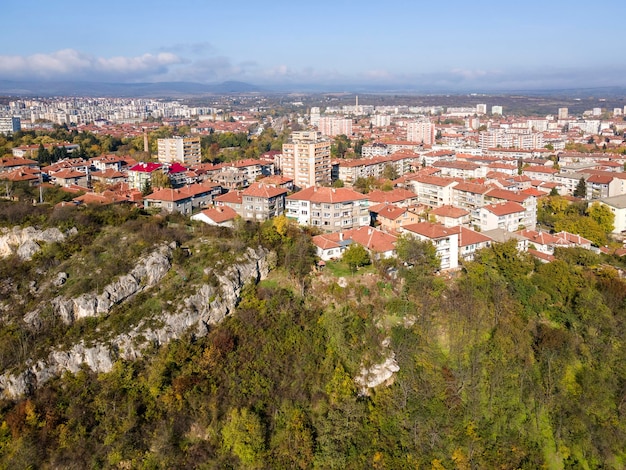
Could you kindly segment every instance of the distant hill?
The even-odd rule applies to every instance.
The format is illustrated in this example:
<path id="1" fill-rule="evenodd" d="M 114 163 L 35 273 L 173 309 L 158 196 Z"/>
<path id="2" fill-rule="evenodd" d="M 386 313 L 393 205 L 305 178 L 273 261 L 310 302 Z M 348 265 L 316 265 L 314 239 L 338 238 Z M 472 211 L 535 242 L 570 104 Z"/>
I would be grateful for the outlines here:
<path id="1" fill-rule="evenodd" d="M 30 81 L 32 82 L 0 80 L 0 94 L 16 96 L 97 96 L 132 97 L 156 97 L 193 96 L 211 94 L 240 93 L 258 92 L 263 90 L 254 85 L 245 82 L 231 81 L 213 84 L 205 84 L 189 82 L 125 83 L 83 82 L 68 82 L 64 81 L 44 82 Z"/>

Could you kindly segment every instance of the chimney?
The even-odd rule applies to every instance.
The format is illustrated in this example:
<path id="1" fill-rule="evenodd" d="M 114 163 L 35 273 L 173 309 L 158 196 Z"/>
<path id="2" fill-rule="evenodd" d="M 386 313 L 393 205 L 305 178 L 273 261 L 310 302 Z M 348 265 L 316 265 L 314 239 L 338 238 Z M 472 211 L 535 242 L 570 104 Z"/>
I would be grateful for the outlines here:
<path id="1" fill-rule="evenodd" d="M 339 232 L 339 240 L 342 241 L 343 241 L 344 234 L 342 233 L 344 232 Z"/>
<path id="2" fill-rule="evenodd" d="M 149 149 L 148 136 L 146 129 L 144 129 L 144 133 L 143 137 L 144 141 L 144 152 L 149 153 Z"/>

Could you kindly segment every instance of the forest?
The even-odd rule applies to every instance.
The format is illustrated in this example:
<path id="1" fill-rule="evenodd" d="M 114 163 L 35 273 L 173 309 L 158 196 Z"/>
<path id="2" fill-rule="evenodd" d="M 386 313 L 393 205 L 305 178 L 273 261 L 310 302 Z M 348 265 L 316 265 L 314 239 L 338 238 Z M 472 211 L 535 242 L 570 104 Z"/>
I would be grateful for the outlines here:
<path id="1" fill-rule="evenodd" d="M 260 225 L 241 223 L 233 231 L 189 225 L 183 218 L 150 216 L 139 210 L 120 207 L 42 209 L 0 201 L 0 226 L 76 227 L 77 235 L 61 243 L 47 245 L 33 260 L 0 259 L 2 297 L 14 299 L 11 308 L 2 308 L 2 369 L 19 368 L 21 359 L 35 355 L 42 343 L 52 345 L 126 329 L 143 316 L 159 315 L 160 309 L 181 300 L 181 294 L 202 272 L 202 267 L 227 262 L 232 253 L 260 245 L 276 254 L 275 267 L 265 279 L 245 286 L 237 310 L 203 337 L 192 334 L 150 350 L 136 361 L 118 360 L 109 373 L 96 374 L 86 367 L 74 374 L 67 372 L 23 397 L 0 401 L 0 468 L 158 468 L 446 469 L 626 468 L 626 337 L 626 287 L 618 259 L 579 249 L 557 249 L 555 262 L 543 265 L 509 243 L 492 245 L 452 275 L 439 275 L 433 250 L 419 243 L 401 245 L 398 259 L 340 271 L 337 266 L 315 269 L 310 234 L 280 219 Z M 30 304 L 47 301 L 27 291 L 29 283 L 43 273 L 76 269 L 78 279 L 66 288 L 77 294 L 125 271 L 144 250 L 165 240 L 192 248 L 192 257 L 178 249 L 173 259 L 173 273 L 160 285 L 101 319 L 86 319 L 67 327 L 48 320 L 35 333 L 19 321 Z M 363 369 L 382 362 L 391 353 L 399 368 L 390 380 L 374 388 L 363 388 L 354 380 Z M 99 275 L 79 267 L 87 260 L 100 265 Z"/>

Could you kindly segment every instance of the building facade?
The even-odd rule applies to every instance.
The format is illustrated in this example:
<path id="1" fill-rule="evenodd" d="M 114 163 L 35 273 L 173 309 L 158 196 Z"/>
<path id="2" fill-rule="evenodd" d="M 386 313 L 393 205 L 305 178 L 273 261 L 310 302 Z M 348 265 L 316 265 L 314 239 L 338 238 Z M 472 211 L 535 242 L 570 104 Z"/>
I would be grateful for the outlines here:
<path id="1" fill-rule="evenodd" d="M 284 144 L 282 148 L 282 155 L 280 159 L 280 167 L 283 175 L 293 179 L 295 188 L 305 188 L 318 185 L 327 185 L 331 183 L 331 175 L 330 140 L 321 138 L 317 132 L 307 131 L 300 131 L 293 133 L 289 142 Z"/>
<path id="2" fill-rule="evenodd" d="M 159 139 L 157 140 L 158 150 L 158 160 L 162 163 L 169 163 L 177 161 L 186 165 L 192 165 L 199 164 L 201 160 L 201 148 L 200 137 L 178 137 Z"/>

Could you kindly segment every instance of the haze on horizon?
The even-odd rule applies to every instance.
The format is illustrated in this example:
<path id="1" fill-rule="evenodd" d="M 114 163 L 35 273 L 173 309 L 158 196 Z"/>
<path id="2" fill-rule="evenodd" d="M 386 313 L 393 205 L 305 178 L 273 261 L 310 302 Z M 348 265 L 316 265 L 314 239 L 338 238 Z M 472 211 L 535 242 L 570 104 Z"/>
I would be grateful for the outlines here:
<path id="1" fill-rule="evenodd" d="M 178 81 L 208 83 L 236 80 L 270 88 L 312 86 L 329 88 L 350 86 L 424 89 L 493 91 L 626 86 L 626 64 L 621 47 L 623 31 L 621 2 L 609 0 L 594 10 L 585 2 L 543 2 L 531 0 L 522 4 L 488 0 L 470 3 L 453 0 L 443 4 L 394 0 L 385 3 L 369 1 L 322 0 L 313 5 L 280 0 L 269 3 L 246 1 L 235 2 L 208 2 L 197 0 L 176 3 L 162 0 L 126 2 L 114 0 L 105 3 L 68 0 L 60 4 L 37 0 L 30 2 L 11 1 L 4 7 L 0 47 L 0 80 L 30 81 L 159 82 Z"/>

